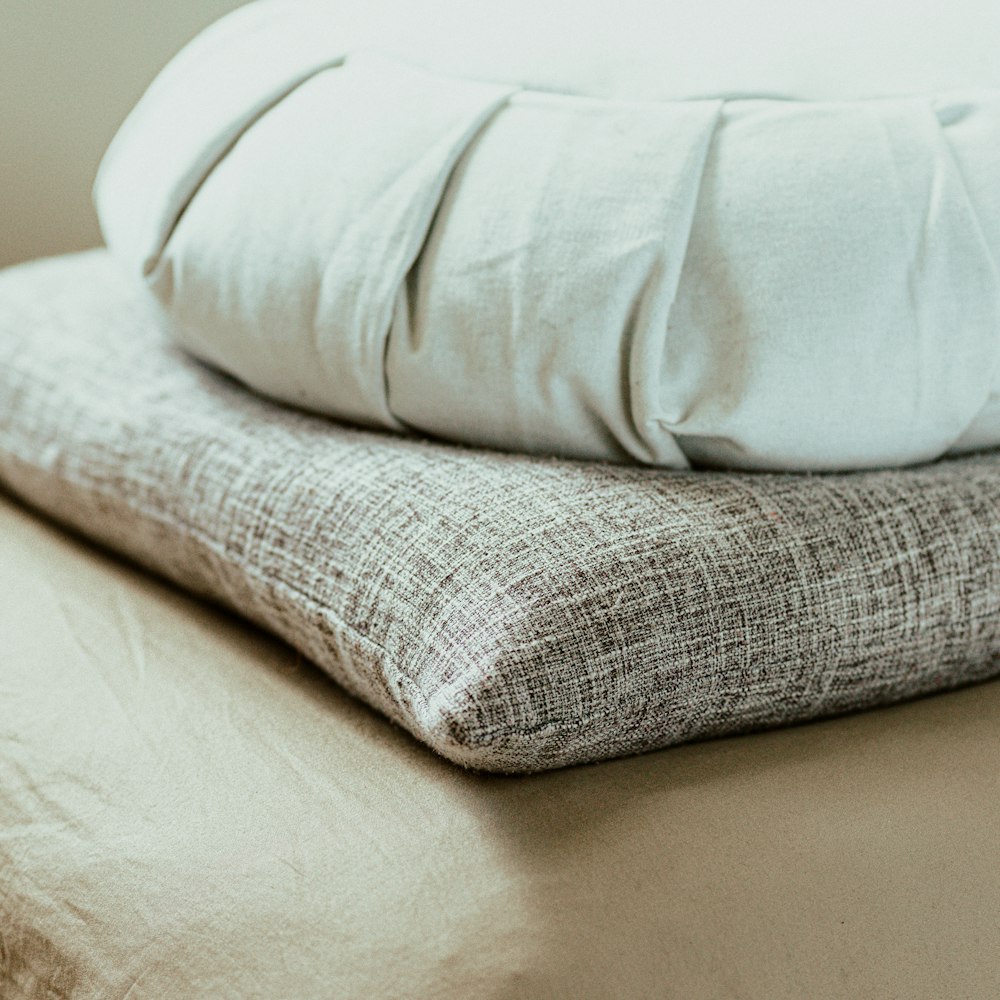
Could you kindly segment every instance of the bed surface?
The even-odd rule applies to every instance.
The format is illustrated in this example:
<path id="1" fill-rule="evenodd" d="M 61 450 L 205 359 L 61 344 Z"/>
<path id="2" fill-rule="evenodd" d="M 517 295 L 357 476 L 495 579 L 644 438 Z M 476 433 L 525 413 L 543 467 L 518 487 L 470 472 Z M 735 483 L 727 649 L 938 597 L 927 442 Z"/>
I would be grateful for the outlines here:
<path id="1" fill-rule="evenodd" d="M 363 997 L 990 997 L 1000 991 L 1000 871 L 995 864 L 1000 826 L 1000 684 L 991 683 L 910 704 L 772 733 L 712 742 L 527 778 L 485 777 L 449 765 L 357 703 L 283 645 L 60 531 L 0 497 L 0 697 L 0 996 L 20 998 Z"/>

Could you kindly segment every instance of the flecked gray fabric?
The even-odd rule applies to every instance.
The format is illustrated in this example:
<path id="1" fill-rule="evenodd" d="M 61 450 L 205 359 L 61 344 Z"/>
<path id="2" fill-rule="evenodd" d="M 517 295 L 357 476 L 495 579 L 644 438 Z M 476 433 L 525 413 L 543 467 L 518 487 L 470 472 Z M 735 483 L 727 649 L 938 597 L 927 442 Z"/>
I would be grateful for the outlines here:
<path id="1" fill-rule="evenodd" d="M 342 684 L 442 754 L 463 765 L 501 772 L 532 771 L 637 752 L 704 737 L 793 722 L 948 688 L 1000 673 L 1000 456 L 984 454 L 910 470 L 822 476 L 677 473 L 480 452 L 353 429 L 276 406 L 185 357 L 165 341 L 145 295 L 122 279 L 102 251 L 15 268 L 0 275 L 0 479 L 5 487 L 53 516 L 203 595 L 219 600 L 284 637 Z"/>

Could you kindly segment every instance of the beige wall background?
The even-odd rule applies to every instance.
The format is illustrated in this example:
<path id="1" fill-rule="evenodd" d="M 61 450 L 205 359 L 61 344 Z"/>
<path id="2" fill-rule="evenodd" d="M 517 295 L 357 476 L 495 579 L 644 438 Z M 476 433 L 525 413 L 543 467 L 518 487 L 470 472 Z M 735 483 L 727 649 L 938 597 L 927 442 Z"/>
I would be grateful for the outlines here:
<path id="1" fill-rule="evenodd" d="M 101 242 L 89 191 L 101 156 L 119 124 L 157 72 L 178 48 L 211 21 L 242 4 L 240 0 L 0 0 L 0 267 L 25 259 L 89 247 Z"/>

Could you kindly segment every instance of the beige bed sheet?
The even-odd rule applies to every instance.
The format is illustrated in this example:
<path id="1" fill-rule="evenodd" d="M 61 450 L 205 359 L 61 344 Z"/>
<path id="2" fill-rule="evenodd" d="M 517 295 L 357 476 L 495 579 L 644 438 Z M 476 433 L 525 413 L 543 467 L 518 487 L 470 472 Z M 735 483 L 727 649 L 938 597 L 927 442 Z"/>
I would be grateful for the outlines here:
<path id="1" fill-rule="evenodd" d="M 413 998 L 653 998 L 992 997 L 1000 995 L 1000 684 L 992 683 L 906 705 L 782 731 L 707 743 L 526 778 L 481 777 L 447 764 L 349 697 L 287 648 L 262 633 L 80 542 L 0 497 L 0 998 L 25 998 Z"/>

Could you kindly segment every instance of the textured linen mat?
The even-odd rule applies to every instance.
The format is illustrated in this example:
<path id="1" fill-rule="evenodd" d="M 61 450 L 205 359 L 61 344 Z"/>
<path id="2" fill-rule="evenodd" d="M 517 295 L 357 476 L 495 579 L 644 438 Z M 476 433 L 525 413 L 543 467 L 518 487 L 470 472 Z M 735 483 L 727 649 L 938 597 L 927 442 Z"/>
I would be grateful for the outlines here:
<path id="1" fill-rule="evenodd" d="M 984 454 L 910 470 L 824 476 L 676 473 L 480 452 L 345 427 L 272 404 L 188 358 L 165 341 L 150 302 L 100 251 L 11 269 L 0 275 L 0 480 L 6 488 L 53 516 L 193 590 L 228 605 L 285 638 L 348 689 L 453 761 L 485 770 L 523 772 L 612 757 L 705 737 L 788 723 L 947 689 L 996 674 L 1000 641 L 1000 457 Z"/>

